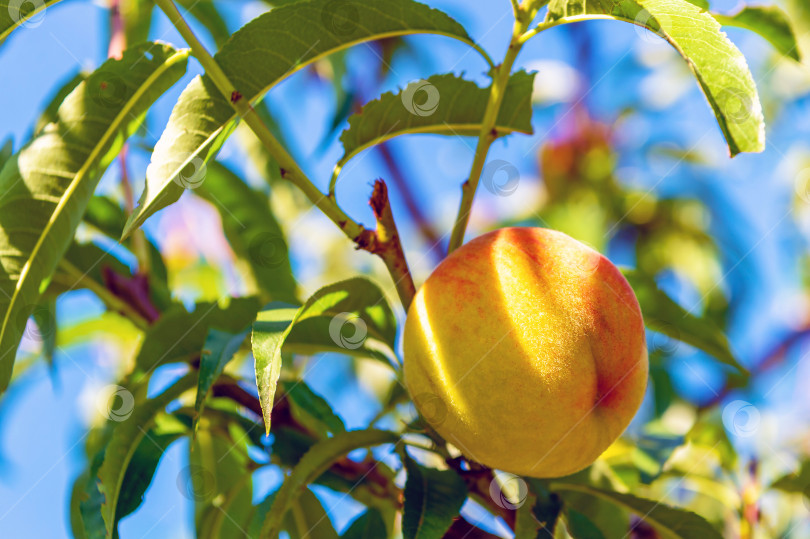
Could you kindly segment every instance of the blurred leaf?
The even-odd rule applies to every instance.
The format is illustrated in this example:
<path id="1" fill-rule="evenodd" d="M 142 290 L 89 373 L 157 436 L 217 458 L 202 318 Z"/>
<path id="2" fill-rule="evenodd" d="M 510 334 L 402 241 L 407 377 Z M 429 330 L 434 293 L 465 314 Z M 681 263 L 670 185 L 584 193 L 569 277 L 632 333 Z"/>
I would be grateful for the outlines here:
<path id="1" fill-rule="evenodd" d="M 38 136 L 48 123 L 56 122 L 58 119 L 58 109 L 68 95 L 82 82 L 87 78 L 88 74 L 84 72 L 79 72 L 63 83 L 50 99 L 44 110 L 36 122 L 33 133 L 34 136 Z M 0 5 L 0 14 L 2 9 Z"/>
<path id="2" fill-rule="evenodd" d="M 713 14 L 714 18 L 722 25 L 745 28 L 758 34 L 769 42 L 781 54 L 797 61 L 801 60 L 795 33 L 786 13 L 779 7 L 775 5 L 767 6 L 746 6 L 733 15 Z"/>
<path id="3" fill-rule="evenodd" d="M 147 330 L 136 359 L 136 365 L 140 371 L 148 373 L 161 365 L 177 361 L 184 361 L 202 352 L 210 328 L 232 333 L 238 333 L 254 320 L 259 307 L 258 299 L 254 298 L 232 298 L 227 306 L 222 307 L 215 303 L 198 303 L 191 314 L 179 305 L 166 312 Z"/>
<path id="4" fill-rule="evenodd" d="M 280 81 L 319 58 L 359 43 L 384 37 L 423 33 L 433 33 L 455 38 L 473 47 L 477 47 L 462 26 L 443 13 L 411 0 L 383 0 L 370 4 L 357 5 L 329 0 L 310 0 L 279 7 L 261 15 L 235 32 L 214 58 L 245 99 L 252 103 L 260 99 L 266 91 Z M 183 174 L 190 166 L 196 171 L 218 151 L 227 136 L 232 132 L 236 116 L 235 110 L 206 74 L 192 80 L 181 95 L 156 146 L 147 172 L 146 185 L 139 206 L 130 218 L 123 234 L 127 235 L 154 212 L 176 201 L 189 183 Z"/>
<path id="5" fill-rule="evenodd" d="M 403 539 L 441 539 L 458 515 L 467 497 L 467 488 L 464 482 L 456 472 L 451 470 L 439 470 L 422 466 L 405 453 L 405 465 L 407 477 L 404 492 L 404 504 L 402 522 Z"/>
<path id="6" fill-rule="evenodd" d="M 205 403 L 212 385 L 223 371 L 226 365 L 238 351 L 248 334 L 247 330 L 238 334 L 221 331 L 210 327 L 204 343 L 199 365 L 197 391 L 195 402 L 195 410 L 197 414 L 194 423 L 194 432 L 198 429 L 199 419 L 203 413 Z"/>
<path id="7" fill-rule="evenodd" d="M 634 513 L 650 524 L 667 539 L 690 539 L 696 537 L 721 539 L 721 535 L 702 517 L 692 512 L 668 506 L 660 501 L 655 501 L 637 497 L 630 494 L 615 492 L 581 484 L 575 484 L 559 482 L 553 482 L 551 488 L 556 491 L 571 491 L 578 492 L 601 498 Z"/>
<path id="8" fill-rule="evenodd" d="M 377 445 L 395 443 L 400 439 L 396 433 L 376 430 L 363 430 L 339 433 L 332 437 L 317 443 L 303 456 L 286 479 L 277 493 L 271 509 L 264 520 L 261 530 L 261 537 L 275 537 L 278 533 L 288 509 L 306 485 L 317 479 L 323 473 L 339 458 L 356 449 L 369 447 Z"/>
<path id="9" fill-rule="evenodd" d="M 228 168 L 217 162 L 213 161 L 208 164 L 205 179 L 196 192 L 215 206 L 222 219 L 224 231 L 234 252 L 254 280 L 256 286 L 270 295 L 268 300 L 297 302 L 296 283 L 292 273 L 287 244 L 282 230 L 271 210 L 266 195 L 252 189 Z"/>
<path id="10" fill-rule="evenodd" d="M 716 452 L 721 466 L 725 469 L 732 470 L 736 469 L 737 463 L 737 453 L 726 432 L 719 410 L 713 409 L 700 414 L 694 424 L 685 436 L 685 441 L 702 449 Z"/>
<path id="11" fill-rule="evenodd" d="M 762 152 L 765 144 L 765 129 L 761 106 L 755 84 L 744 56 L 721 30 L 718 22 L 707 12 L 685 0 L 625 0 L 621 2 L 602 0 L 596 2 L 583 0 L 552 0 L 549 5 L 546 22 L 572 22 L 587 19 L 587 15 L 605 15 L 646 27 L 668 41 L 685 60 L 697 79 L 714 112 L 725 137 L 732 157 L 741 152 Z"/>
<path id="12" fill-rule="evenodd" d="M 151 483 L 158 465 L 165 451 L 170 445 L 185 433 L 179 429 L 172 432 L 162 432 L 158 429 L 151 429 L 139 443 L 128 464 L 122 485 L 126 488 L 122 488 L 116 514 L 115 520 L 118 521 L 137 510 L 143 502 L 146 491 Z"/>
<path id="13" fill-rule="evenodd" d="M 623 274 L 631 285 L 638 299 L 646 326 L 652 330 L 695 347 L 711 355 L 723 363 L 735 368 L 741 376 L 748 377 L 748 372 L 736 359 L 730 349 L 728 340 L 723 332 L 708 320 L 696 317 L 684 309 L 662 291 L 658 287 L 654 280 L 633 270 L 622 269 Z"/>
<path id="14" fill-rule="evenodd" d="M 566 515 L 566 528 L 573 539 L 604 539 L 604 536 L 599 528 L 586 516 L 582 513 L 574 509 L 567 509 L 565 513 Z"/>
<path id="15" fill-rule="evenodd" d="M 387 527 L 383 518 L 378 510 L 371 508 L 368 509 L 353 521 L 345 532 L 341 535 L 341 539 L 377 539 L 385 537 L 388 535 Z"/>
<path id="16" fill-rule="evenodd" d="M 277 302 L 271 303 L 260 312 L 253 326 L 252 342 L 257 383 L 267 434 L 270 429 L 272 408 L 278 380 L 281 370 L 281 349 L 299 326 L 305 329 L 306 339 L 291 338 L 291 343 L 307 343 L 308 347 L 317 351 L 325 349 L 368 354 L 373 357 L 385 358 L 385 349 L 393 350 L 396 333 L 396 321 L 391 309 L 377 285 L 365 278 L 357 277 L 330 285 L 320 289 L 300 308 Z M 343 328 L 349 324 L 355 332 L 350 336 L 343 335 Z"/>
<path id="17" fill-rule="evenodd" d="M 110 439 L 103 451 L 102 462 L 98 470 L 97 487 L 104 499 L 104 504 L 93 509 L 100 511 L 103 518 L 107 537 L 111 537 L 116 533 L 118 505 L 126 473 L 133 456 L 158 414 L 164 411 L 167 405 L 193 386 L 195 377 L 191 375 L 186 375 L 158 396 L 138 403 L 124 399 L 119 411 L 132 413 L 126 419 L 114 425 Z"/>
<path id="18" fill-rule="evenodd" d="M 810 461 L 804 461 L 797 472 L 783 476 L 775 480 L 770 486 L 770 488 L 792 493 L 802 493 L 810 502 Z"/>
<path id="19" fill-rule="evenodd" d="M 60 0 L 42 0 L 34 2 L 21 2 L 13 0 L 0 0 L 0 46 L 11 32 L 18 27 L 26 25 L 26 23 L 34 23 L 40 21 L 44 14 L 43 12 L 49 7 L 57 3 Z"/>
<path id="20" fill-rule="evenodd" d="M 183 495 L 194 503 L 197 535 L 200 539 L 215 539 L 231 537 L 242 537 L 253 513 L 252 502 L 253 481 L 251 472 L 253 465 L 248 453 L 246 433 L 239 425 L 233 424 L 222 425 L 230 430 L 230 436 L 224 436 L 220 432 L 207 429 L 208 425 L 201 426 L 193 442 L 190 446 L 189 465 L 183 476 L 178 478 L 178 485 Z"/>
<path id="21" fill-rule="evenodd" d="M 152 0 L 117 0 L 116 8 L 118 9 L 123 26 L 125 43 L 127 47 L 138 44 L 147 40 L 150 32 L 154 4 Z"/>
<path id="22" fill-rule="evenodd" d="M 561 501 L 556 493 L 549 492 L 541 481 L 530 479 L 528 482 L 534 494 L 534 498 L 533 502 L 530 506 L 530 511 L 535 523 L 534 529 L 536 538 L 551 538 L 555 536 L 555 531 L 562 507 Z M 527 502 L 521 509 L 528 504 Z"/>
<path id="23" fill-rule="evenodd" d="M 400 135 L 418 133 L 478 136 L 489 97 L 489 88 L 481 88 L 476 84 L 451 74 L 432 75 L 427 80 L 412 82 L 404 89 L 396 93 L 389 92 L 363 106 L 362 111 L 349 117 L 349 126 L 340 136 L 345 155 L 337 162 L 334 175 L 353 157 L 365 149 Z M 495 128 L 500 136 L 514 132 L 532 133 L 531 119 L 532 115 L 531 102 L 534 74 L 520 71 L 510 76 Z"/>
<path id="24" fill-rule="evenodd" d="M 302 380 L 291 381 L 279 385 L 290 404 L 292 414 L 297 421 L 321 438 L 327 438 L 329 433 L 336 434 L 346 430 L 343 421 L 332 411 L 332 407 L 324 398 L 317 394 Z"/>
<path id="25" fill-rule="evenodd" d="M 188 52 L 175 50 L 169 46 L 148 43 L 126 51 L 122 60 L 109 60 L 75 88 L 59 107 L 59 121 L 45 129 L 4 166 L 0 174 L 0 191 L 3 195 L 0 205 L 0 303 L 0 390 L 5 389 L 11 374 L 15 355 L 23 330 L 20 313 L 37 301 L 42 283 L 51 277 L 60 259 L 68 248 L 81 217 L 103 172 L 119 151 L 123 142 L 140 124 L 148 107 L 185 73 Z"/>
<path id="26" fill-rule="evenodd" d="M 338 536 L 327 513 L 318 499 L 309 488 L 304 488 L 298 497 L 293 501 L 285 519 L 286 523 L 284 527 L 288 532 L 290 539 L 338 539 Z"/>
<path id="27" fill-rule="evenodd" d="M 178 4 L 182 7 L 207 30 L 213 39 L 216 47 L 221 48 L 227 41 L 230 37 L 231 33 L 228 28 L 226 23 L 213 0 L 178 0 Z"/>

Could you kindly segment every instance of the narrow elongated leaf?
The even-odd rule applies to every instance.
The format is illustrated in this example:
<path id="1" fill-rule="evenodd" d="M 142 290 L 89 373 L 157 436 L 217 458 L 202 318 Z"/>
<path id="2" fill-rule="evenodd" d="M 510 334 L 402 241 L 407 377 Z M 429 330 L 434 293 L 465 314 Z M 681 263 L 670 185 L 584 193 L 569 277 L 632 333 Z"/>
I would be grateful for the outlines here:
<path id="1" fill-rule="evenodd" d="M 407 34 L 430 33 L 448 36 L 474 46 L 473 42 L 463 27 L 443 13 L 411 0 L 381 0 L 371 3 L 337 2 L 333 0 L 308 0 L 276 8 L 258 17 L 237 31 L 214 57 L 240 94 L 229 97 L 257 101 L 275 84 L 319 58 L 361 42 Z M 195 171 L 214 155 L 233 129 L 236 114 L 230 103 L 221 94 L 209 77 L 205 75 L 193 80 L 183 92 L 155 149 L 146 175 L 146 187 L 138 207 L 130 219 L 125 234 L 139 226 L 154 212 L 176 201 L 186 186 L 193 186 Z"/>
<path id="2" fill-rule="evenodd" d="M 228 362 L 232 359 L 247 336 L 247 331 L 237 334 L 230 333 L 211 328 L 208 332 L 204 344 L 199 367 L 197 391 L 195 402 L 195 410 L 197 414 L 194 424 L 195 432 L 204 408 L 205 402 L 212 385 L 223 371 Z"/>
<path id="3" fill-rule="evenodd" d="M 804 461 L 799 470 L 794 473 L 780 477 L 771 484 L 770 488 L 792 493 L 800 493 L 804 495 L 807 501 L 810 501 L 810 461 Z"/>
<path id="4" fill-rule="evenodd" d="M 305 486 L 315 480 L 322 474 L 339 458 L 356 449 L 397 442 L 400 436 L 391 432 L 376 430 L 363 430 L 339 433 L 332 437 L 317 443 L 303 456 L 277 492 L 272 506 L 263 523 L 261 530 L 261 537 L 276 537 L 281 527 L 285 515 L 291 504 Z"/>
<path id="5" fill-rule="evenodd" d="M 567 509 L 566 515 L 567 530 L 573 539 L 604 539 L 604 536 L 600 529 L 586 516 L 582 513 L 573 509 Z"/>
<path id="6" fill-rule="evenodd" d="M 742 152 L 761 152 L 765 147 L 765 129 L 761 106 L 755 84 L 743 55 L 721 30 L 718 22 L 708 13 L 686 0 L 626 0 L 619 2 L 611 0 L 551 0 L 545 21 L 562 23 L 584 20 L 590 15 L 602 17 L 607 16 L 646 27 L 668 41 L 684 58 L 697 79 L 703 92 L 713 109 L 732 156 Z"/>
<path id="7" fill-rule="evenodd" d="M 252 341 L 257 385 L 267 433 L 270 429 L 272 408 L 278 380 L 281 370 L 281 350 L 295 328 L 302 327 L 310 339 L 299 341 L 309 343 L 311 347 L 317 350 L 319 344 L 331 341 L 327 349 L 337 349 L 344 352 L 357 352 L 363 349 L 368 356 L 385 357 L 383 350 L 392 351 L 396 334 L 396 322 L 392 311 L 380 289 L 368 279 L 358 277 L 330 285 L 319 290 L 300 308 L 277 302 L 270 304 L 260 312 L 253 326 Z M 346 327 L 352 333 L 347 336 Z"/>
<path id="8" fill-rule="evenodd" d="M 259 307 L 257 298 L 232 298 L 229 304 L 223 307 L 213 303 L 198 303 L 190 314 L 182 306 L 178 306 L 163 314 L 147 331 L 142 345 L 136 357 L 136 367 L 143 372 L 150 372 L 158 366 L 176 361 L 186 360 L 202 352 L 209 329 L 214 328 L 225 332 L 236 333 L 240 332 L 254 320 Z"/>
<path id="9" fill-rule="evenodd" d="M 156 397 L 139 403 L 124 403 L 131 415 L 114 425 L 109 441 L 103 450 L 102 463 L 98 470 L 97 488 L 105 500 L 99 508 L 104 522 L 107 537 L 113 537 L 117 524 L 116 516 L 123 483 L 128 468 L 135 451 L 154 422 L 156 416 L 162 412 L 168 404 L 194 385 L 195 376 L 187 375 Z"/>
<path id="10" fill-rule="evenodd" d="M 143 502 L 145 493 L 151 483 L 158 465 L 166 449 L 184 434 L 182 431 L 177 431 L 165 433 L 155 429 L 151 429 L 140 442 L 129 463 L 122 483 L 124 487 L 121 492 L 116 513 L 116 522 L 137 510 Z"/>
<path id="11" fill-rule="evenodd" d="M 702 517 L 690 511 L 672 507 L 658 501 L 641 498 L 632 495 L 598 488 L 583 484 L 563 483 L 553 482 L 551 488 L 556 491 L 568 491 L 579 492 L 605 500 L 634 513 L 653 526 L 665 539 L 689 539 L 697 537 L 712 539 L 720 539 L 721 537 L 717 530 Z"/>
<path id="12" fill-rule="evenodd" d="M 228 537 L 244 537 L 243 527 L 249 520 L 251 514 L 252 484 L 251 468 L 253 463 L 249 456 L 247 443 L 248 437 L 243 429 L 235 424 L 207 424 L 208 428 L 201 428 L 190 447 L 188 472 L 181 483 L 181 493 L 195 503 L 195 520 L 197 535 L 200 539 L 216 539 Z"/>
<path id="13" fill-rule="evenodd" d="M 47 124 L 58 120 L 58 110 L 65 98 L 83 81 L 87 78 L 88 74 L 84 72 L 79 72 L 63 83 L 61 87 L 55 92 L 37 121 L 34 128 L 34 136 L 38 135 Z"/>
<path id="14" fill-rule="evenodd" d="M 452 74 L 433 75 L 425 80 L 412 83 L 397 93 L 385 93 L 380 98 L 365 105 L 360 112 L 349 117 L 349 126 L 340 137 L 345 153 L 336 166 L 336 173 L 351 158 L 366 148 L 397 136 L 412 133 L 422 133 L 478 136 L 489 95 L 489 88 L 481 88 L 474 82 L 465 80 Z M 534 75 L 521 71 L 510 77 L 495 126 L 496 131 L 501 135 L 517 132 L 531 134 L 531 99 Z M 424 101 L 419 101 L 422 93 Z"/>
<path id="15" fill-rule="evenodd" d="M 342 534 L 341 539 L 375 539 L 388 536 L 387 528 L 384 519 L 378 510 L 370 508 L 354 520 L 345 532 Z"/>
<path id="16" fill-rule="evenodd" d="M 769 6 L 746 6 L 733 15 L 714 14 L 715 18 L 721 25 L 741 27 L 755 32 L 771 43 L 778 52 L 797 61 L 801 60 L 795 33 L 786 13 L 779 7 L 775 5 Z"/>
<path id="17" fill-rule="evenodd" d="M 333 526 L 329 516 L 320 501 L 309 488 L 304 488 L 292 504 L 285 520 L 284 528 L 288 533 L 291 539 L 338 539 L 338 535 Z"/>
<path id="18" fill-rule="evenodd" d="M 217 162 L 210 162 L 207 167 L 205 179 L 195 192 L 213 204 L 220 214 L 226 236 L 236 255 L 255 283 L 256 293 L 262 291 L 269 296 L 268 301 L 297 302 L 296 284 L 291 268 L 287 243 L 282 229 L 271 210 L 267 196 L 253 190 L 228 168 Z"/>
<path id="19" fill-rule="evenodd" d="M 0 0 L 0 45 L 12 31 L 21 26 L 34 26 L 39 25 L 44 17 L 44 11 L 49 7 L 57 3 L 60 0 L 43 0 L 23 2 L 16 0 Z"/>
<path id="20" fill-rule="evenodd" d="M 463 480 L 453 470 L 439 470 L 422 466 L 406 455 L 405 465 L 408 473 L 404 493 L 404 509 L 402 524 L 403 539 L 441 539 L 459 513 L 467 495 L 467 489 Z"/>
<path id="21" fill-rule="evenodd" d="M 295 419 L 321 438 L 327 438 L 329 433 L 335 434 L 346 430 L 343 421 L 333 412 L 332 408 L 326 400 L 315 392 L 301 379 L 279 385 L 290 404 L 291 411 Z"/>
<path id="22" fill-rule="evenodd" d="M 654 281 L 632 270 L 622 269 L 623 273 L 632 287 L 639 301 L 646 326 L 652 330 L 695 347 L 711 355 L 723 363 L 735 368 L 741 375 L 747 376 L 747 370 L 736 359 L 730 348 L 728 340 L 722 331 L 710 321 L 693 315 L 680 306 L 658 287 Z"/>
<path id="23" fill-rule="evenodd" d="M 70 93 L 59 108 L 58 121 L 49 125 L 5 165 L 0 173 L 0 290 L 0 390 L 5 388 L 11 375 L 15 354 L 23 329 L 20 318 L 26 307 L 36 303 L 42 282 L 50 278 L 59 260 L 68 248 L 86 206 L 104 170 L 116 155 L 125 139 L 138 127 L 150 105 L 184 74 L 188 52 L 175 50 L 167 45 L 145 43 L 126 52 L 121 60 L 109 60 Z"/>

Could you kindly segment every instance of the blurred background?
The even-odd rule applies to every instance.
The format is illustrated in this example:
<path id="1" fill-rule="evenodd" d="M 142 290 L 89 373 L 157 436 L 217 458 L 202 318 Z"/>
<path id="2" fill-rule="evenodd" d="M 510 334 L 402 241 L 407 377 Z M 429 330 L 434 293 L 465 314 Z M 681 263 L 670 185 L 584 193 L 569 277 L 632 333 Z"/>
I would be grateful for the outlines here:
<path id="1" fill-rule="evenodd" d="M 778 54 L 759 35 L 732 28 L 727 33 L 747 57 L 757 82 L 767 122 L 767 150 L 731 159 L 715 119 L 684 61 L 661 38 L 632 25 L 604 20 L 554 28 L 528 43 L 516 65 L 535 72 L 533 136 L 513 135 L 495 142 L 488 161 L 500 160 L 479 188 L 467 238 L 504 225 L 545 226 L 562 230 L 605 253 L 614 263 L 642 270 L 691 313 L 706 316 L 725 329 L 738 360 L 753 372 L 747 388 L 729 388 L 726 371 L 702 352 L 651 333 L 651 381 L 647 399 L 626 436 L 607 458 L 626 459 L 635 445 L 652 444 L 670 459 L 668 473 L 685 479 L 674 487 L 659 481 L 657 495 L 719 521 L 733 507 L 759 500 L 764 536 L 810 537 L 810 504 L 764 487 L 798 470 L 810 455 L 810 363 L 807 358 L 810 330 L 808 243 L 810 232 L 810 70 Z M 138 332 L 105 309 L 90 291 L 83 290 L 61 295 L 55 308 L 59 331 L 53 361 L 46 361 L 41 339 L 29 331 L 19 352 L 15 384 L 0 402 L 0 526 L 4 537 L 60 537 L 69 535 L 68 504 L 72 482 L 85 464 L 84 432 L 103 418 L 93 401 L 99 389 L 114 382 L 137 346 Z M 289 149 L 323 190 L 342 151 L 338 137 L 349 114 L 368 101 L 435 73 L 454 72 L 485 86 L 487 65 L 459 43 L 436 36 L 419 36 L 360 45 L 299 72 L 270 91 L 265 100 Z M 370 225 L 374 220 L 367 202 L 374 178 L 385 178 L 417 287 L 444 254 L 476 139 L 413 134 L 362 153 L 345 167 L 338 180 L 338 202 L 356 220 Z M 1 142 L 10 141 L 15 151 L 26 142 L 54 91 L 82 70 L 92 70 L 108 57 L 112 12 L 105 2 L 69 0 L 49 8 L 32 24 L 15 32 L 0 49 Z M 179 203 L 151 217 L 144 228 L 163 256 L 172 293 L 186 304 L 244 294 L 247 287 L 224 235 L 218 209 L 188 190 Z M 271 204 L 287 236 L 302 298 L 325 284 L 361 273 L 371 274 L 397 305 L 391 281 L 380 261 L 354 246 L 293 188 L 273 180 Z M 349 428 L 366 426 L 378 412 L 392 385 L 391 373 L 374 362 L 329 353 L 295 363 L 310 386 L 330 403 Z M 123 537 L 193 537 L 193 503 L 182 490 L 187 441 L 170 446 L 140 509 L 120 523 Z M 427 2 L 460 21 L 493 58 L 503 57 L 513 18 L 507 0 L 471 3 L 460 0 L 432 0 Z M 186 77 L 156 103 L 142 132 L 130 141 L 125 166 L 136 197 L 141 191 L 150 153 L 182 88 L 201 68 L 193 59 Z M 211 51 L 231 32 L 269 8 L 273 2 L 216 0 L 224 25 L 218 34 L 189 19 Z M 263 165 L 249 151 L 253 134 L 240 128 L 218 157 L 254 187 L 268 191 Z M 314 487 L 339 531 L 360 511 L 353 503 Z M 810 14 L 800 0 L 780 4 L 792 15 L 806 55 L 810 55 Z M 185 46 L 166 18 L 155 9 L 148 38 Z M 113 165 L 102 181 L 100 192 L 122 205 L 121 166 Z M 274 467 L 256 471 L 254 503 L 283 478 Z M 494 533 L 509 537 L 506 527 L 467 506 L 467 516 Z M 732 0 L 712 0 L 714 11 L 732 12 L 743 4 Z M 83 227 L 79 236 L 107 246 L 112 242 Z M 125 265 L 136 263 L 124 248 L 112 250 Z M 251 359 L 238 368 L 251 380 Z M 665 442 L 689 435 L 691 444 Z M 173 375 L 171 365 L 152 384 Z"/>

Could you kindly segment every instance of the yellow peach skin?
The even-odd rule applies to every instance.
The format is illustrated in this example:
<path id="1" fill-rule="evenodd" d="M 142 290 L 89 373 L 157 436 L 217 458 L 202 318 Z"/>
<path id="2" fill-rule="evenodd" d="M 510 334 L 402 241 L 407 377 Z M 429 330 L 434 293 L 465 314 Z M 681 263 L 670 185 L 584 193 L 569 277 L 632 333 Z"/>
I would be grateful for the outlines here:
<path id="1" fill-rule="evenodd" d="M 419 410 L 435 430 L 472 460 L 507 472 L 536 477 L 560 477 L 586 468 L 624 431 L 638 409 L 645 393 L 648 363 L 642 314 L 632 289 L 615 266 L 596 251 L 562 233 L 543 228 L 505 228 L 478 237 L 450 254 L 436 269 L 419 290 L 409 310 L 404 331 L 405 382 Z"/>

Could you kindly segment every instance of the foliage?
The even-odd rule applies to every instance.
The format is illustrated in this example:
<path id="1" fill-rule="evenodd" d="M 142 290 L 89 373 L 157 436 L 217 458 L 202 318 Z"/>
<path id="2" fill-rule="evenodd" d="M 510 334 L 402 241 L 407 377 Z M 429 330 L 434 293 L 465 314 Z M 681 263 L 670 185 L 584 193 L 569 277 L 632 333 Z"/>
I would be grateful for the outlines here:
<path id="1" fill-rule="evenodd" d="M 181 490 L 193 505 L 198 536 L 229 537 L 241 532 L 263 537 L 339 537 L 319 489 L 338 493 L 363 507 L 342 532 L 344 538 L 492 537 L 493 521 L 508 527 L 520 538 L 641 536 L 712 537 L 751 526 L 750 501 L 736 494 L 736 455 L 723 429 L 732 429 L 715 406 L 751 376 L 725 333 L 731 298 L 714 284 L 722 267 L 721 248 L 709 228 L 693 217 L 709 211 L 699 198 L 656 196 L 619 180 L 612 130 L 578 108 L 572 135 L 543 141 L 538 160 L 546 194 L 526 216 L 512 216 L 499 222 L 552 226 L 607 252 L 615 236 L 630 237 L 634 263 L 625 273 L 639 299 L 649 333 L 653 417 L 641 430 L 619 441 L 585 471 L 553 482 L 507 475 L 467 460 L 415 415 L 401 381 L 399 303 L 406 311 L 414 288 L 386 190 L 375 187 L 370 203 L 377 227 L 368 228 L 350 218 L 337 204 L 336 183 L 349 161 L 374 150 L 393 163 L 387 141 L 415 134 L 478 137 L 472 168 L 461 189 L 471 202 L 479 180 L 494 194 L 511 187 L 494 185 L 486 164 L 488 148 L 497 138 L 532 136 L 532 95 L 536 74 L 520 67 L 518 53 L 529 40 L 557 26 L 599 18 L 632 23 L 673 46 L 702 89 L 732 156 L 765 148 L 765 126 L 759 94 L 743 55 L 720 28 L 724 24 L 760 33 L 787 62 L 802 59 L 791 16 L 776 7 L 748 6 L 733 14 L 713 13 L 706 2 L 681 0 L 513 1 L 514 29 L 504 62 L 494 61 L 462 24 L 445 13 L 412 0 L 267 2 L 273 8 L 231 33 L 218 1 L 179 2 L 219 48 L 213 56 L 204 49 L 171 0 L 114 2 L 125 49 L 90 73 L 78 73 L 58 87 L 20 149 L 5 144 L 0 162 L 0 390 L 16 383 L 30 363 L 19 343 L 36 326 L 43 358 L 52 363 L 55 350 L 103 336 L 134 352 L 121 358 L 116 381 L 101 398 L 104 420 L 87 432 L 85 469 L 75 480 L 69 504 L 72 531 L 76 537 L 117 537 L 120 520 L 138 510 L 168 447 L 183 439 L 189 443 Z M 302 69 L 319 76 L 331 72 L 342 150 L 325 193 L 308 178 L 289 151 L 265 97 L 269 90 Z M 140 229 L 158 211 L 176 203 L 187 190 L 195 203 L 215 207 L 232 260 L 230 271 L 207 267 L 195 285 L 206 292 L 186 302 L 177 262 Z M 322 211 L 357 248 L 379 256 L 394 282 L 345 274 L 304 297 L 291 229 L 312 206 Z M 337 356 L 352 357 L 353 375 L 382 366 L 387 386 L 378 397 L 379 413 L 362 428 L 348 428 L 337 409 L 305 381 L 305 370 Z M 490 81 L 483 86 L 461 73 L 435 74 L 382 94 L 391 57 L 403 58 L 421 33 L 451 39 L 480 58 Z M 676 395 L 668 369 L 677 364 L 680 345 L 694 348 L 722 366 L 725 393 L 700 409 Z M 118 160 L 122 192 L 129 191 L 125 155 L 139 147 L 151 155 L 139 203 L 96 189 L 106 170 Z M 154 148 L 142 129 L 154 103 L 183 77 L 191 53 L 206 71 L 185 85 Z M 96 294 L 109 312 L 65 328 L 56 318 L 57 300 L 81 288 Z M 382 53 L 370 99 L 352 85 L 347 49 L 361 45 Z M 0 42 L 57 2 L 0 2 Z M 262 186 L 216 158 L 231 134 L 240 131 L 243 152 L 267 183 Z M 191 49 L 144 41 L 151 33 L 155 5 L 170 19 Z M 786 499 L 807 494 L 808 462 L 798 472 L 774 481 L 771 492 Z M 256 502 L 254 472 L 270 468 L 283 470 L 283 482 Z M 689 309 L 665 285 L 672 274 L 689 283 L 702 299 Z M 705 505 L 670 494 L 682 482 L 717 498 Z M 664 415 L 685 413 L 690 425 L 677 434 L 668 427 Z M 156 374 L 172 363 L 184 372 L 168 384 Z M 489 514 L 489 525 L 469 521 L 471 505 Z M 455 225 L 463 238 L 468 216 L 463 204 Z M 242 293 L 221 290 L 223 281 L 234 275 Z M 704 272 L 678 255 L 691 252 Z M 313 254 L 329 262 L 330 252 Z"/>

